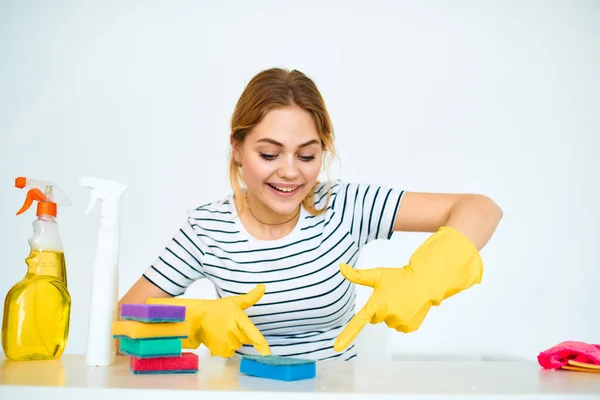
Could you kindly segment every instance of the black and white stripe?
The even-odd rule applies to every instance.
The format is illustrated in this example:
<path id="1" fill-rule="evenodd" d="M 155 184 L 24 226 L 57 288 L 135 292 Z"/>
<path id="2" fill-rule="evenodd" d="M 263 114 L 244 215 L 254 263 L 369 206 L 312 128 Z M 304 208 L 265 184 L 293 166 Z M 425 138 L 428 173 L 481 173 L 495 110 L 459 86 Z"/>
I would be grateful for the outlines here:
<path id="1" fill-rule="evenodd" d="M 219 297 L 246 293 L 258 284 L 266 284 L 266 293 L 258 303 L 245 311 L 268 341 L 274 354 L 321 360 L 340 359 L 348 360 L 357 356 L 353 345 L 338 354 L 333 348 L 333 343 L 355 312 L 355 287 L 340 274 L 339 263 L 355 265 L 363 246 L 376 239 L 390 239 L 403 191 L 374 185 L 346 183 L 339 181 L 320 183 L 315 192 L 316 208 L 327 208 L 325 213 L 314 217 L 303 209 L 298 224 L 292 232 L 282 239 L 271 241 L 258 240 L 248 234 L 238 217 L 231 194 L 222 200 L 207 204 L 189 212 L 186 221 L 157 259 L 143 274 L 146 278 L 164 291 L 174 296 L 183 294 L 188 286 L 197 279 L 206 278 L 214 284 Z M 244 345 L 236 354 L 258 354 L 251 345 Z M 326 203 L 328 189 L 331 193 L 330 201 Z"/>

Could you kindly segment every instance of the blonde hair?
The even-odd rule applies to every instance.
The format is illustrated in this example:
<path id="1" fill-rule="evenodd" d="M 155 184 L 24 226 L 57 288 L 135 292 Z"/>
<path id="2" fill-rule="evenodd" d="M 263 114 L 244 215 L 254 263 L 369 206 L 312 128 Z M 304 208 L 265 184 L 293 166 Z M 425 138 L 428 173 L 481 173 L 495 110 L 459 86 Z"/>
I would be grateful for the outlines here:
<path id="1" fill-rule="evenodd" d="M 231 119 L 232 146 L 235 142 L 242 144 L 247 136 L 269 111 L 277 108 L 294 105 L 303 109 L 311 114 L 315 122 L 320 138 L 323 150 L 332 157 L 336 156 L 334 145 L 334 135 L 331 120 L 323 99 L 315 83 L 303 73 L 296 70 L 291 71 L 279 68 L 271 68 L 263 71 L 254 76 L 245 88 L 238 101 Z M 232 151 L 230 155 L 230 181 L 234 194 L 238 198 L 242 209 L 246 203 L 242 193 L 240 172 Z M 329 203 L 331 194 L 328 187 L 326 204 L 321 210 L 316 209 L 314 202 L 315 187 L 320 183 L 317 181 L 302 203 L 306 210 L 313 215 L 318 215 L 325 211 Z"/>

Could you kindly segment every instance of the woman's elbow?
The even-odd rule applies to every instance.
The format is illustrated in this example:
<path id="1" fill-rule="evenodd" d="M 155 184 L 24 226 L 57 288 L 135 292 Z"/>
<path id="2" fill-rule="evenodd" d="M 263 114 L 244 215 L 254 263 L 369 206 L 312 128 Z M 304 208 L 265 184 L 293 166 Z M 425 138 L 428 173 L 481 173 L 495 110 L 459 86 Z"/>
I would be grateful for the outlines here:
<path id="1" fill-rule="evenodd" d="M 504 214 L 502 209 L 494 200 L 487 196 L 483 195 L 477 195 L 485 205 L 486 213 L 492 221 L 493 220 L 497 225 L 503 217 Z"/>

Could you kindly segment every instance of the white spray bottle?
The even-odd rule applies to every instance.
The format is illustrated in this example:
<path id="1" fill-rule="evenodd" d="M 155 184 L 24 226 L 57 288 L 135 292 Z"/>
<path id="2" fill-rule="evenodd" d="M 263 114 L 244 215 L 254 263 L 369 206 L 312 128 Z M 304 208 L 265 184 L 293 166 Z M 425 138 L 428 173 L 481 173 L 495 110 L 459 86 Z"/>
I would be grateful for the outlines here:
<path id="1" fill-rule="evenodd" d="M 82 177 L 80 184 L 91 190 L 90 202 L 86 214 L 90 212 L 95 204 L 96 200 L 100 200 L 102 204 L 97 242 L 96 256 L 93 271 L 86 355 L 86 365 L 91 366 L 107 366 L 114 363 L 116 352 L 116 342 L 112 336 L 112 323 L 117 320 L 118 304 L 118 275 L 120 232 L 120 200 L 127 187 L 126 185 L 118 182 L 92 177 Z"/>

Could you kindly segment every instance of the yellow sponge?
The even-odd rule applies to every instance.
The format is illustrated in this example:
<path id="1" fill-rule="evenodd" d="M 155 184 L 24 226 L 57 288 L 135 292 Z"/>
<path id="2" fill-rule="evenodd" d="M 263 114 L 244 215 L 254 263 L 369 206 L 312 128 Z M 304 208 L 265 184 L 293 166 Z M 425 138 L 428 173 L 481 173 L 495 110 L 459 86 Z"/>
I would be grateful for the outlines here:
<path id="1" fill-rule="evenodd" d="M 561 368 L 567 370 L 579 371 L 584 372 L 589 372 L 600 373 L 600 365 L 586 363 L 574 361 L 575 360 L 569 360 L 567 365 L 562 366 Z"/>
<path id="2" fill-rule="evenodd" d="M 187 339 L 189 332 L 189 324 L 185 322 L 148 323 L 129 320 L 123 320 L 121 321 L 115 321 L 112 326 L 112 333 L 114 338 L 125 337 L 132 339 L 170 338 L 176 338 Z"/>

